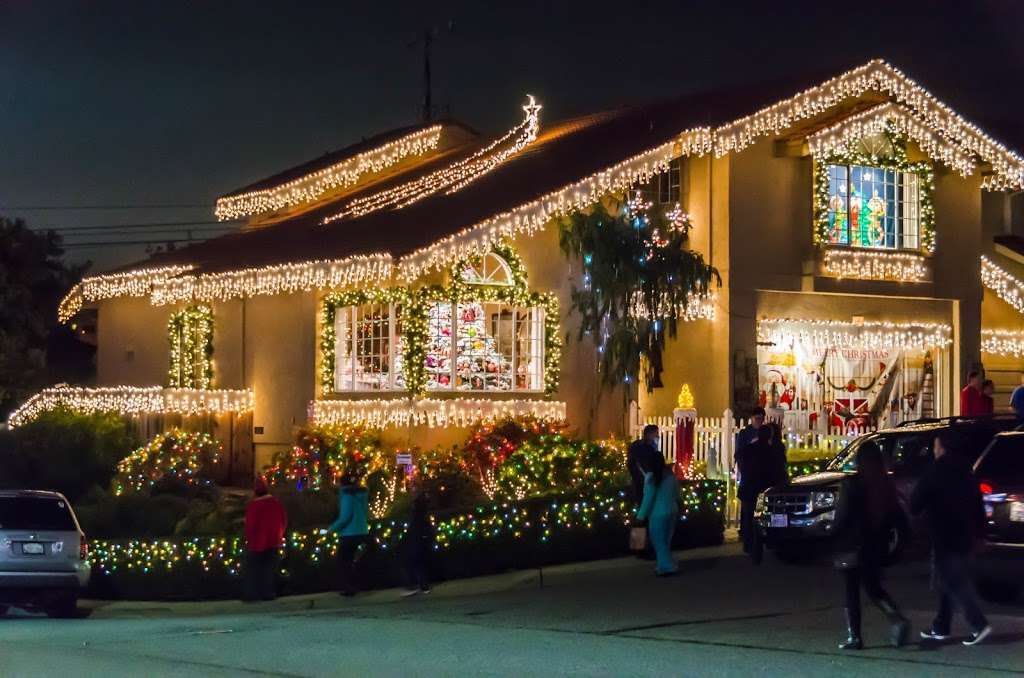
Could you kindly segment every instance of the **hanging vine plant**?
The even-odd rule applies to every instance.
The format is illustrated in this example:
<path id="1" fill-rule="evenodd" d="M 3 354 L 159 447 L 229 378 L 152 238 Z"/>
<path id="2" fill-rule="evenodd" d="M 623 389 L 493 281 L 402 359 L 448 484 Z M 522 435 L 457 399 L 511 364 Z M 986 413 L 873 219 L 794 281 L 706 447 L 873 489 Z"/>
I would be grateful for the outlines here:
<path id="1" fill-rule="evenodd" d="M 576 213 L 563 219 L 560 240 L 561 247 L 566 257 L 582 259 L 583 265 L 583 286 L 572 288 L 570 309 L 580 316 L 579 338 L 593 337 L 599 352 L 599 371 L 605 386 L 634 383 L 642 376 L 649 391 L 660 386 L 666 338 L 676 338 L 679 323 L 692 316 L 690 306 L 709 294 L 713 285 L 722 285 L 718 271 L 704 261 L 701 255 L 688 249 L 689 218 L 677 208 L 666 213 L 637 198 L 607 207 L 601 203 L 588 213 Z"/>

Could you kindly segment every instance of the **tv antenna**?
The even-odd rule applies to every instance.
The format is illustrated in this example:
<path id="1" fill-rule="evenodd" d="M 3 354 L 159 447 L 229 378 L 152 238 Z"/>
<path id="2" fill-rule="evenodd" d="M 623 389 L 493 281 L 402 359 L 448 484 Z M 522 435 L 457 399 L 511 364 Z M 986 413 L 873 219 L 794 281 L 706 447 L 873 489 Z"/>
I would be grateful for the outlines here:
<path id="1" fill-rule="evenodd" d="M 442 32 L 436 25 L 423 30 L 422 36 L 409 43 L 408 47 L 413 47 L 419 44 L 423 45 L 423 86 L 424 90 L 420 113 L 422 122 L 429 122 L 433 119 L 434 109 L 432 98 L 431 50 L 434 40 L 440 36 Z M 451 33 L 453 29 L 453 21 L 449 19 L 445 32 Z"/>

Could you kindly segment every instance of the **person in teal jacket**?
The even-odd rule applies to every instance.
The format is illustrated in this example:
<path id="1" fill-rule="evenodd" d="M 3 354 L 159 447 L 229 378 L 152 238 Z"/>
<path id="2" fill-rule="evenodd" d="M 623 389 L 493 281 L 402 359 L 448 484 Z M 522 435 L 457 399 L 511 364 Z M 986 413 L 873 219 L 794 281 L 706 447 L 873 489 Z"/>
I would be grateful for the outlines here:
<path id="1" fill-rule="evenodd" d="M 354 563 L 359 547 L 368 540 L 368 494 L 366 489 L 357 485 L 354 476 L 347 474 L 341 480 L 341 488 L 339 492 L 339 516 L 326 530 L 340 534 L 340 542 L 338 554 L 339 561 L 340 589 L 339 594 L 346 596 L 354 596 L 357 590 L 357 584 L 354 574 Z"/>
<path id="2" fill-rule="evenodd" d="M 656 576 L 669 576 L 677 573 L 678 569 L 671 552 L 671 545 L 680 510 L 679 485 L 673 473 L 663 464 L 656 464 L 650 469 L 645 469 L 645 476 L 643 498 L 641 505 L 637 512 L 637 518 L 648 521 L 648 535 L 656 555 Z"/>

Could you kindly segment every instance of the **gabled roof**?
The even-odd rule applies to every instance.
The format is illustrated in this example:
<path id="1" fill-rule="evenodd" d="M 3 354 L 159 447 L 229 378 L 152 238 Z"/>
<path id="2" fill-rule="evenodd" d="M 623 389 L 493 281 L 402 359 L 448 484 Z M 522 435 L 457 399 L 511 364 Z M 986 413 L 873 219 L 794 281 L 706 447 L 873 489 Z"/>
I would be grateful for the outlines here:
<path id="1" fill-rule="evenodd" d="M 391 263 L 405 280 L 474 252 L 482 252 L 502 238 L 539 230 L 553 217 L 590 204 L 609 192 L 620 191 L 664 169 L 674 156 L 736 153 L 765 135 L 807 138 L 812 153 L 825 153 L 886 125 L 894 125 L 936 159 L 967 175 L 983 164 L 991 173 L 985 182 L 989 188 L 1024 187 L 1024 160 L 990 138 L 889 64 L 877 59 L 827 80 L 812 76 L 693 95 L 540 125 L 539 131 L 530 127 L 529 106 L 526 120 L 500 139 L 466 144 L 364 187 L 355 184 L 353 190 L 310 211 L 260 229 L 245 230 L 153 257 L 142 265 L 156 295 L 161 267 L 192 267 L 183 283 L 180 272 L 174 273 L 176 294 L 160 297 L 163 302 L 275 293 L 388 278 Z"/>

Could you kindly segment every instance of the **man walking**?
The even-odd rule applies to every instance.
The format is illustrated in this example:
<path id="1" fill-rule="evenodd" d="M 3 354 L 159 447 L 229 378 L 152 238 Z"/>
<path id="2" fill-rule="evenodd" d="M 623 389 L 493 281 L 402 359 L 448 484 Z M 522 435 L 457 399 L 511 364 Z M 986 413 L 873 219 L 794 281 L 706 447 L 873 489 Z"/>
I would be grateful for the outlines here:
<path id="1" fill-rule="evenodd" d="M 752 411 L 749 424 L 738 432 L 735 437 L 735 442 L 734 451 L 738 452 L 757 440 L 758 436 L 758 430 L 765 424 L 766 416 L 765 408 L 757 407 Z"/>
<path id="2" fill-rule="evenodd" d="M 964 645 L 974 645 L 981 642 L 993 631 L 977 602 L 971 585 L 970 554 L 983 535 L 986 520 L 980 491 L 967 460 L 962 457 L 962 443 L 952 431 L 943 431 L 934 442 L 935 462 L 913 491 L 910 507 L 913 514 L 927 513 L 928 523 L 932 539 L 932 582 L 940 595 L 938 611 L 929 630 L 920 632 L 923 639 L 944 640 L 950 636 L 953 607 L 954 602 L 961 607 L 972 631 Z"/>
<path id="3" fill-rule="evenodd" d="M 971 370 L 968 375 L 968 384 L 961 390 L 960 399 L 960 412 L 961 416 L 976 416 L 984 413 L 984 409 L 982 393 L 982 380 L 981 373 L 976 370 Z"/>

